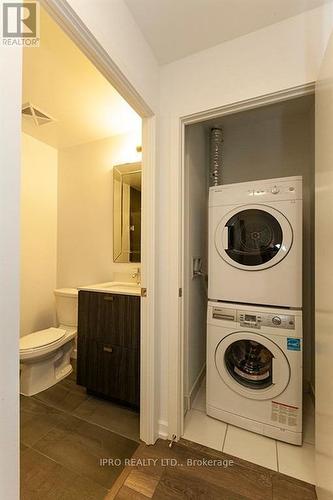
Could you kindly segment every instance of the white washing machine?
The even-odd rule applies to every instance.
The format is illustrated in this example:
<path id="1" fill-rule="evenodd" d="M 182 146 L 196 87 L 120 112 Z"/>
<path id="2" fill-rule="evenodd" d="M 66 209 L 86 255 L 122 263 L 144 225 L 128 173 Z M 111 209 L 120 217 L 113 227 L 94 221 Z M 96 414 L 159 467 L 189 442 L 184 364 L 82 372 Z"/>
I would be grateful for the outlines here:
<path id="1" fill-rule="evenodd" d="M 215 302 L 209 302 L 208 309 L 207 354 L 207 415 L 242 428 L 283 441 L 298 445 L 302 445 L 302 313 L 298 310 L 266 308 Z"/>
<path id="2" fill-rule="evenodd" d="M 209 195 L 209 286 L 208 295 L 210 300 L 220 300 L 233 302 L 298 308 L 302 306 L 302 177 L 289 177 L 285 178 L 248 182 L 211 187 Z"/>

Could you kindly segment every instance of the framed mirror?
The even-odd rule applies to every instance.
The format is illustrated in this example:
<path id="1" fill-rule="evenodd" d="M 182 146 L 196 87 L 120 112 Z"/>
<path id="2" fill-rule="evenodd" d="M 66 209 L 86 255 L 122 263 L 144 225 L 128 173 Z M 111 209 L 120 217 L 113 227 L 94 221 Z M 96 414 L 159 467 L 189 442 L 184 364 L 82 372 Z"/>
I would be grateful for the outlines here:
<path id="1" fill-rule="evenodd" d="M 114 262 L 129 263 L 140 263 L 141 257 L 141 187 L 142 167 L 141 162 L 113 166 L 113 209 L 114 213 L 113 218 L 113 258 Z"/>

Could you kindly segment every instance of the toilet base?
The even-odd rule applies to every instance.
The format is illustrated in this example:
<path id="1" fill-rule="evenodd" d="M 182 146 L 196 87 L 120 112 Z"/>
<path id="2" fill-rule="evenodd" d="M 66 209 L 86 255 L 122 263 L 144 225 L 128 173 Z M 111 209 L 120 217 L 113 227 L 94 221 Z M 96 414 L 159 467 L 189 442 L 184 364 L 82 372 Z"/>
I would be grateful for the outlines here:
<path id="1" fill-rule="evenodd" d="M 20 393 L 25 396 L 32 396 L 51 387 L 69 375 L 73 370 L 71 363 L 71 357 L 74 347 L 74 340 L 72 340 L 61 346 L 58 350 L 43 357 L 29 361 L 27 360 L 21 363 L 20 386 Z"/>

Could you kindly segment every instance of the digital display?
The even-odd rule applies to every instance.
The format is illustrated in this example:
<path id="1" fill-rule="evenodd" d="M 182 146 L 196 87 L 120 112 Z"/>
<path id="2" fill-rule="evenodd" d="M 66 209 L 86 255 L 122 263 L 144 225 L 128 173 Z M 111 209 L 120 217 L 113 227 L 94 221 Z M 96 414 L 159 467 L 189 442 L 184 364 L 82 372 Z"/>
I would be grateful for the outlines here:
<path id="1" fill-rule="evenodd" d="M 254 322 L 256 322 L 256 316 L 254 315 L 245 314 L 245 321 Z"/>

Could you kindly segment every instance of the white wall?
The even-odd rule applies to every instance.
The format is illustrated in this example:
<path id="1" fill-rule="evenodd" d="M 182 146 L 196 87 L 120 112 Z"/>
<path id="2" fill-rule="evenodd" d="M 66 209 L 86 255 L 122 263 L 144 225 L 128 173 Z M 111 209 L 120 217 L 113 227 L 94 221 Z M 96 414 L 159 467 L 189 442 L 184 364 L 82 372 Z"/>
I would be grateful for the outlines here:
<path id="1" fill-rule="evenodd" d="M 315 287 L 316 299 L 316 408 L 315 412 L 316 422 L 316 460 L 317 494 L 319 500 L 332 500 L 333 496 L 333 392 L 332 388 L 333 380 L 333 279 L 332 251 L 333 241 L 332 219 L 333 209 L 333 143 L 332 139 L 333 121 L 333 36 L 332 36 L 326 53 L 324 62 L 320 72 L 317 88 L 316 111 L 316 174 L 315 178 L 316 200 L 316 283 Z"/>
<path id="2" fill-rule="evenodd" d="M 163 116 L 168 115 L 184 116 L 256 96 L 299 85 L 316 80 L 320 64 L 333 24 L 333 8 L 330 3 L 322 7 L 285 20 L 244 36 L 232 40 L 161 67 L 161 112 Z"/>
<path id="3" fill-rule="evenodd" d="M 57 177 L 58 155 L 57 150 L 26 134 L 22 134 L 21 200 L 21 303 L 20 336 L 55 325 L 55 305 L 53 291 L 56 287 L 57 247 Z"/>
<path id="4" fill-rule="evenodd" d="M 8 500 L 17 500 L 19 496 L 19 477 L 18 456 L 19 452 L 18 431 L 18 403 L 19 389 L 18 385 L 19 365 L 18 359 L 19 349 L 19 220 L 20 194 L 20 154 L 21 132 L 20 110 L 21 100 L 21 50 L 17 48 L 7 48 L 0 44 L 0 65 L 1 69 L 0 90 L 0 107 L 1 111 L 0 130 L 0 281 L 1 285 L 0 302 L 0 336 L 1 340 L 0 359 L 0 413 L 1 417 L 0 434 L 0 498 Z"/>
<path id="5" fill-rule="evenodd" d="M 68 2 L 122 72 L 141 96 L 155 113 L 158 108 L 158 93 L 159 73 L 158 66 L 153 53 L 142 34 L 123 0 L 68 0 Z"/>
<path id="6" fill-rule="evenodd" d="M 177 369 L 178 360 L 176 356 L 168 357 L 168 351 L 177 352 L 180 302 L 178 296 L 181 272 L 181 248 L 177 245 L 179 241 L 181 216 L 180 197 L 181 187 L 180 178 L 181 164 L 180 117 L 269 93 L 315 81 L 317 77 L 319 67 L 333 23 L 332 3 L 316 9 L 193 55 L 165 66 L 161 68 L 161 90 L 159 162 L 159 214 L 159 260 L 160 264 L 159 275 L 165 277 L 160 282 L 158 297 L 158 318 L 160 327 L 161 387 L 160 396 L 161 420 L 169 423 L 169 433 L 178 432 L 176 405 Z"/>
<path id="7" fill-rule="evenodd" d="M 202 271 L 207 272 L 208 264 L 207 260 L 208 218 L 208 201 L 207 138 L 200 124 L 188 127 L 186 131 L 185 150 L 185 186 L 186 190 L 184 211 L 185 223 L 185 237 L 184 298 L 184 396 L 192 399 L 195 395 L 203 368 L 206 362 L 206 322 L 207 300 L 207 282 L 203 276 L 192 277 L 192 257 L 200 257 L 202 261 Z"/>
<path id="8" fill-rule="evenodd" d="M 134 132 L 68 148 L 59 151 L 58 204 L 58 260 L 57 283 L 59 287 L 73 287 L 112 280 L 114 272 L 129 272 L 138 267 L 138 264 L 122 264 L 113 262 L 113 197 L 112 166 L 118 164 L 139 161 L 141 155 L 136 152 L 136 146 L 141 143 L 141 131 Z"/>

